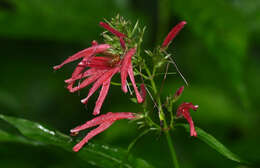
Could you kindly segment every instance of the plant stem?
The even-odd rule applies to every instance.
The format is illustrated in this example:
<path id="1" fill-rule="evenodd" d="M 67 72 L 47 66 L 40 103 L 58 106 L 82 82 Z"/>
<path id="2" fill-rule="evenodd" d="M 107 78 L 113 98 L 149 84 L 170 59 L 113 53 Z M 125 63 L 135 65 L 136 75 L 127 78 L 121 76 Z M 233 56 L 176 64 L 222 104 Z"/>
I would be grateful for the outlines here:
<path id="1" fill-rule="evenodd" d="M 165 133 L 166 138 L 170 151 L 174 167 L 175 168 L 179 168 L 179 165 L 175 151 L 172 141 L 171 137 L 168 130 L 166 130 Z"/>
<path id="2" fill-rule="evenodd" d="M 158 109 L 159 111 L 159 115 L 160 121 L 162 121 L 164 126 L 160 129 L 163 129 L 165 133 L 166 138 L 170 151 L 172 160 L 174 167 L 175 168 L 179 168 L 179 166 L 177 158 L 173 144 L 171 138 L 167 124 L 163 111 L 162 104 L 160 99 L 160 95 L 158 95 L 158 91 L 156 87 L 156 85 L 154 79 L 154 74 L 151 74 L 151 73 L 149 69 L 146 64 L 144 64 L 144 68 L 148 76 L 154 93 L 156 97 L 157 102 L 159 107 Z M 171 116 L 172 118 L 171 124 L 173 124 L 173 116 Z M 157 127 L 158 125 L 154 123 Z M 153 70 L 154 72 L 156 71 L 154 70 Z"/>

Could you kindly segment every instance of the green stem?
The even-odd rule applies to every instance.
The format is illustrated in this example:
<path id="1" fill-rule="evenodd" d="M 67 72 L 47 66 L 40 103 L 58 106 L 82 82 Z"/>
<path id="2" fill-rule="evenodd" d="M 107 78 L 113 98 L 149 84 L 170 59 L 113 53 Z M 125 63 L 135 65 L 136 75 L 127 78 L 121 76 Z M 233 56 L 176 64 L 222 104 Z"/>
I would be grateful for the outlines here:
<path id="1" fill-rule="evenodd" d="M 165 134 L 166 138 L 170 151 L 174 167 L 175 168 L 179 168 L 179 164 L 177 158 L 174 147 L 172 142 L 171 137 L 168 130 L 164 132 L 166 133 Z"/>
<path id="2" fill-rule="evenodd" d="M 164 125 L 163 129 L 164 129 L 165 134 L 166 138 L 170 151 L 172 160 L 174 167 L 175 168 L 179 168 L 179 166 L 177 158 L 173 144 L 170 136 L 167 124 L 163 111 L 162 104 L 160 98 L 159 94 L 158 96 L 158 91 L 156 87 L 156 85 L 154 79 L 154 74 L 151 74 L 151 73 L 147 65 L 144 62 L 144 68 L 149 78 L 152 88 L 158 104 L 159 116 L 160 121 L 162 121 Z M 173 116 L 171 116 L 172 118 L 171 124 L 173 124 Z M 154 123 L 154 124 L 158 126 L 158 125 Z M 155 71 L 154 69 L 153 71 Z"/>

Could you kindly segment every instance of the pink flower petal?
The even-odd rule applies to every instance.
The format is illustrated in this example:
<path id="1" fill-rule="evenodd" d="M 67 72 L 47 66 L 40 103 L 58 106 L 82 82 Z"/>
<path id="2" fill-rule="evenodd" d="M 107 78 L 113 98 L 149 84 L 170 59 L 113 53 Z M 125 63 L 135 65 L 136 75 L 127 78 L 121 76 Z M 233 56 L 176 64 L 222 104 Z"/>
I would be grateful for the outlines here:
<path id="1" fill-rule="evenodd" d="M 79 79 L 82 79 L 86 77 L 94 75 L 98 73 L 103 73 L 107 70 L 103 69 L 105 70 L 100 70 L 95 68 L 91 68 L 87 70 L 83 73 L 80 73 L 76 75 L 78 76 L 74 75 L 71 76 L 74 76 L 70 78 L 66 80 L 65 79 L 65 83 L 71 83 Z"/>
<path id="2" fill-rule="evenodd" d="M 101 125 L 88 133 L 87 136 L 86 135 L 82 141 L 81 141 L 76 145 L 73 148 L 74 151 L 77 152 L 92 138 L 98 134 L 102 132 L 112 125 L 116 120 L 125 119 L 132 119 L 136 118 L 135 114 L 130 112 L 123 112 L 115 113 L 109 112 L 106 114 L 104 114 L 97 117 L 91 120 L 86 122 L 86 123 L 71 130 L 70 132 L 74 134 L 77 133 L 82 130 L 99 125 Z"/>
<path id="3" fill-rule="evenodd" d="M 110 78 L 116 73 L 120 70 L 118 69 L 120 68 L 116 67 L 114 68 L 110 70 L 109 70 L 100 76 L 100 78 L 94 83 L 92 87 L 89 91 L 88 96 L 84 99 L 80 101 L 84 104 L 86 104 L 86 103 L 88 100 L 94 93 L 102 84 L 102 83 Z"/>
<path id="4" fill-rule="evenodd" d="M 111 78 L 112 76 L 108 79 L 108 80 L 103 83 L 102 88 L 99 95 L 98 99 L 97 99 L 93 114 L 94 115 L 98 115 L 100 112 L 101 107 L 106 97 L 109 90 Z"/>
<path id="5" fill-rule="evenodd" d="M 87 59 L 96 54 L 101 53 L 105 51 L 110 48 L 110 45 L 106 44 L 101 44 L 99 45 L 90 47 L 79 52 L 73 55 L 68 58 L 63 62 L 59 65 L 53 67 L 54 69 L 55 70 L 59 69 L 64 65 L 68 63 L 72 62 L 83 57 L 86 59 Z"/>
<path id="6" fill-rule="evenodd" d="M 167 47 L 179 32 L 184 26 L 184 25 L 188 23 L 185 21 L 183 21 L 179 23 L 174 27 L 172 29 L 166 37 L 162 45 L 162 49 L 163 48 Z"/>
<path id="7" fill-rule="evenodd" d="M 114 121 L 106 121 L 104 122 L 99 126 L 91 131 L 85 136 L 83 140 L 78 143 L 78 144 L 73 147 L 73 149 L 76 153 L 77 152 L 92 138 L 98 134 L 104 131 L 112 125 Z"/>
<path id="8" fill-rule="evenodd" d="M 135 48 L 131 48 L 125 55 L 122 62 L 121 67 L 121 85 L 123 92 L 125 92 L 126 94 L 127 90 L 127 84 L 126 86 L 128 73 L 129 64 L 131 63 L 131 59 L 134 54 L 135 54 L 136 50 Z"/>
<path id="9" fill-rule="evenodd" d="M 196 133 L 193 121 L 190 115 L 189 109 L 193 109 L 194 111 L 197 110 L 198 106 L 196 105 L 191 104 L 193 103 L 184 103 L 180 105 L 177 110 L 177 117 L 179 117 L 183 116 L 188 122 L 190 126 L 190 136 L 197 136 L 197 133 Z"/>
<path id="10" fill-rule="evenodd" d="M 70 79 L 72 80 L 68 80 L 72 82 L 68 82 L 71 84 L 68 84 L 67 88 L 70 90 L 71 90 L 74 84 L 74 81 L 76 81 L 72 79 L 78 78 L 76 77 L 80 75 L 80 73 L 87 67 L 83 64 L 85 64 L 85 59 L 83 59 L 78 65 L 75 69 L 73 73 L 72 74 L 71 78 Z M 68 81 L 67 79 L 65 82 L 65 84 L 67 80 Z M 79 77 L 82 78 L 82 76 Z"/>
<path id="11" fill-rule="evenodd" d="M 129 120 L 136 118 L 135 113 L 127 112 L 121 112 L 113 113 L 109 112 L 107 116 L 104 118 L 107 120 L 113 120 L 113 121 L 117 120 L 126 119 L 131 119 Z"/>
<path id="12" fill-rule="evenodd" d="M 92 57 L 86 64 L 86 66 L 90 67 L 99 68 L 106 68 L 104 69 L 108 68 L 112 68 L 111 67 L 109 63 L 113 60 L 111 58 L 105 57 Z"/>
<path id="13" fill-rule="evenodd" d="M 82 130 L 95 126 L 99 125 L 103 122 L 107 120 L 108 116 L 109 116 L 114 113 L 109 112 L 109 113 L 98 116 L 91 120 L 86 122 L 86 123 L 75 128 L 70 130 L 71 133 L 76 133 Z"/>
<path id="14" fill-rule="evenodd" d="M 70 89 L 68 88 L 71 93 L 72 91 L 72 93 L 77 91 L 87 86 L 95 81 L 105 73 L 100 72 L 102 73 L 97 73 L 84 80 L 80 85 Z"/>
<path id="15" fill-rule="evenodd" d="M 125 49 L 126 49 L 125 40 L 124 42 L 124 37 L 120 37 L 120 43 L 122 48 Z"/>
<path id="16" fill-rule="evenodd" d="M 141 90 L 141 92 L 140 93 L 143 99 L 144 102 L 146 98 L 146 88 L 143 82 L 140 86 Z"/>
<path id="17" fill-rule="evenodd" d="M 101 26 L 116 36 L 120 38 L 121 37 L 126 37 L 126 35 L 118 31 L 110 26 L 106 23 L 102 22 L 100 22 L 100 26 Z"/>
<path id="18" fill-rule="evenodd" d="M 130 65 L 128 69 L 128 73 L 134 89 L 137 99 L 138 103 L 142 103 L 143 101 L 143 99 L 141 95 L 138 90 L 137 86 L 136 86 L 133 70 L 131 62 Z"/>
<path id="19" fill-rule="evenodd" d="M 98 45 L 98 42 L 94 40 L 92 42 L 92 46 L 94 46 Z"/>
<path id="20" fill-rule="evenodd" d="M 174 96 L 175 101 L 176 100 L 180 97 L 184 90 L 184 86 L 182 86 L 179 88 L 178 89 L 175 93 Z"/>
<path id="21" fill-rule="evenodd" d="M 190 126 L 190 136 L 197 136 L 197 133 L 196 133 L 193 121 L 190 115 L 188 110 L 185 110 L 183 113 L 184 118 L 187 120 Z"/>
<path id="22" fill-rule="evenodd" d="M 114 121 L 122 119 L 134 119 L 136 117 L 134 113 L 128 112 L 121 112 L 115 113 L 109 112 L 105 114 L 104 114 L 94 118 L 94 119 L 91 120 L 86 122 L 86 123 L 75 128 L 70 131 L 72 133 L 77 133 L 81 131 L 82 130 L 99 125 L 104 122 L 107 121 Z"/>

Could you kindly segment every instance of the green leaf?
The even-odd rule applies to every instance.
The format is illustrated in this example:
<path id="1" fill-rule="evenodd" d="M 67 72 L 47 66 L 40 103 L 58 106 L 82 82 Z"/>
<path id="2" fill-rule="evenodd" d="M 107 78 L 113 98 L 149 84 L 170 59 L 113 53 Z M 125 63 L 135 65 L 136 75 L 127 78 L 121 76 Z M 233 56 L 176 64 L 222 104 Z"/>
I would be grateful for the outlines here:
<path id="1" fill-rule="evenodd" d="M 49 128 L 38 123 L 18 118 L 6 116 L 0 114 L 0 119 L 2 119 L 20 131 L 21 135 L 17 135 L 6 132 L 0 129 L 0 142 L 17 142 L 24 143 L 36 146 L 43 145 L 51 145 L 55 146 L 60 147 L 65 150 L 72 152 L 72 148 L 75 144 L 70 137 L 58 131 Z M 91 143 L 88 143 L 81 151 L 75 154 L 83 160 L 89 163 L 98 167 L 111 168 L 119 167 L 126 168 L 153 168 L 147 162 L 139 158 L 136 158 L 131 155 L 129 157 L 126 150 L 113 148 L 104 145 L 100 145 Z"/>
<path id="2" fill-rule="evenodd" d="M 211 135 L 207 133 L 203 130 L 200 128 L 196 127 L 197 137 L 204 142 L 214 149 L 222 155 L 231 160 L 239 163 L 250 164 L 249 162 L 242 159 L 232 152 L 215 138 Z M 187 132 L 190 132 L 189 125 L 187 124 L 176 124 L 176 126 L 181 126 L 185 128 Z"/>

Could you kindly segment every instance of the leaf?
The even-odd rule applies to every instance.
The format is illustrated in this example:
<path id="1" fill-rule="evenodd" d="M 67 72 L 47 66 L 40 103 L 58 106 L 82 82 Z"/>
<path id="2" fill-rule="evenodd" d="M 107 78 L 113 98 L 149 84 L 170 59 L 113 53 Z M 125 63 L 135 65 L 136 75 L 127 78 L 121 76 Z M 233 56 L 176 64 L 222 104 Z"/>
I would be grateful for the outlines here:
<path id="1" fill-rule="evenodd" d="M 144 131 L 135 138 L 128 146 L 128 152 L 130 152 L 130 151 L 134 146 L 138 140 L 149 132 L 153 130 L 150 129 L 148 129 Z"/>
<path id="2" fill-rule="evenodd" d="M 21 136 L 12 134 L 11 133 L 0 130 L 0 141 L 9 142 L 17 142 L 24 143 L 36 146 L 43 145 L 53 145 L 61 148 L 70 152 L 72 152 L 72 148 L 75 143 L 74 143 L 70 137 L 60 132 L 46 127 L 38 123 L 23 119 L 1 115 L 0 113 L 0 118 L 7 122 L 13 126 L 21 132 Z M 89 142 L 81 151 L 75 154 L 83 160 L 89 163 L 98 167 L 111 168 L 119 167 L 126 168 L 152 168 L 152 166 L 142 159 L 133 157 L 132 155 L 128 156 L 127 151 L 122 149 L 112 148 L 108 146 L 95 144 Z"/>
<path id="3" fill-rule="evenodd" d="M 235 154 L 232 152 L 215 138 L 211 135 L 207 133 L 203 130 L 200 128 L 196 127 L 197 137 L 204 142 L 221 154 L 227 158 L 231 160 L 239 163 L 250 164 L 248 161 L 243 160 Z M 188 124 L 176 124 L 176 126 L 181 126 L 185 128 L 188 133 L 190 131 L 189 126 Z"/>

